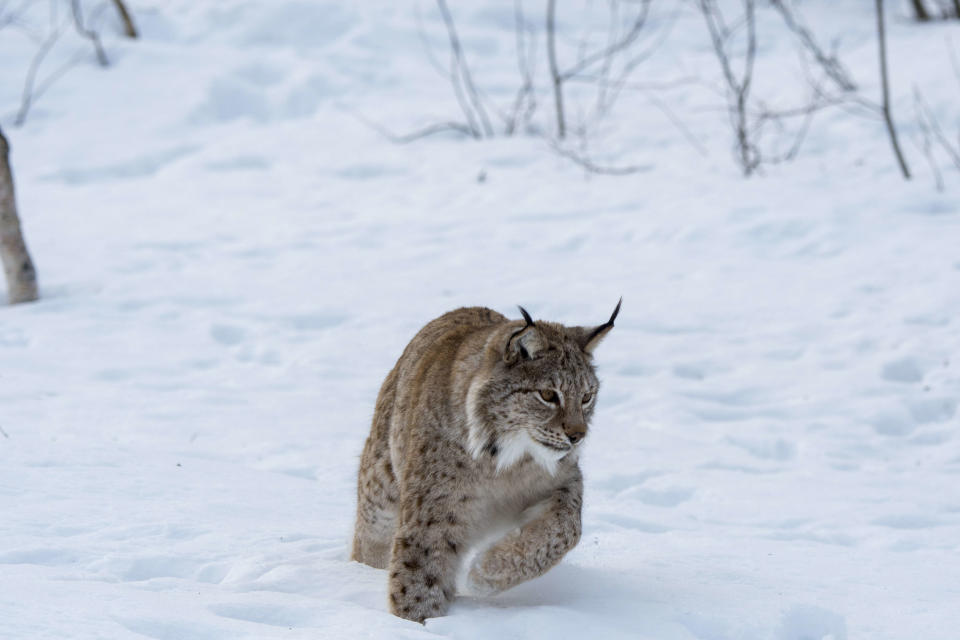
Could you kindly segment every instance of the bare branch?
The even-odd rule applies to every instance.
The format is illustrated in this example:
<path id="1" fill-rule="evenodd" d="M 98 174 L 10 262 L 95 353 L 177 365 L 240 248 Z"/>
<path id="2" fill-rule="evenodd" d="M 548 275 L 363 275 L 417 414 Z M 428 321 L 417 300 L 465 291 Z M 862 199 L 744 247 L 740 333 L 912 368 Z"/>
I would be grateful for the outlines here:
<path id="1" fill-rule="evenodd" d="M 886 38 L 885 31 L 884 8 L 883 0 L 876 0 L 877 30 L 879 49 L 879 57 L 882 92 L 882 112 L 893 150 L 902 173 L 905 179 L 909 180 L 911 175 L 900 147 L 895 126 L 892 118 L 890 102 L 888 73 L 887 68 Z"/>
<path id="2" fill-rule="evenodd" d="M 470 126 L 457 122 L 438 122 L 406 134 L 397 134 L 390 131 L 381 125 L 355 112 L 350 113 L 361 122 L 383 136 L 390 141 L 397 144 L 406 144 L 430 136 L 446 132 L 454 132 L 464 136 L 474 137 L 475 132 Z"/>
<path id="3" fill-rule="evenodd" d="M 115 5 L 124 27 L 124 34 L 131 39 L 138 39 L 138 32 L 132 19 L 132 15 L 127 8 L 123 0 L 113 0 L 113 4 Z"/>
<path id="4" fill-rule="evenodd" d="M 720 8 L 714 0 L 699 0 L 700 10 L 704 17 L 717 59 L 727 86 L 728 99 L 728 108 L 735 135 L 738 161 L 745 176 L 749 177 L 760 164 L 760 154 L 751 137 L 748 122 L 748 105 L 757 46 L 755 18 L 755 0 L 743 0 L 744 14 L 741 24 L 746 27 L 746 51 L 744 55 L 743 69 L 739 77 L 734 71 L 727 44 L 733 33 L 740 26 L 726 27 Z"/>
<path id="5" fill-rule="evenodd" d="M 915 16 L 918 21 L 928 21 L 932 18 L 927 11 L 924 4 L 923 5 L 923 0 L 911 0 L 914 10 Z"/>
<path id="6" fill-rule="evenodd" d="M 465 59 L 462 48 L 451 13 L 445 0 L 437 0 L 437 4 L 446 27 L 451 46 L 452 58 L 452 73 L 461 79 L 468 101 L 462 101 L 461 105 L 467 113 L 466 105 L 469 104 L 475 112 L 482 126 L 483 134 L 489 137 L 493 136 L 493 129 L 473 82 L 469 67 Z M 468 112 L 468 118 L 472 123 L 473 119 Z"/>
<path id="7" fill-rule="evenodd" d="M 615 79 L 610 81 L 606 74 L 599 79 L 602 99 L 598 99 L 598 103 L 594 119 L 599 119 L 603 117 L 609 112 L 624 89 L 628 87 L 628 80 L 638 66 L 652 55 L 666 39 L 675 23 L 679 13 L 679 8 L 672 15 L 665 28 L 660 30 L 660 35 L 655 41 L 623 64 Z M 649 86 L 644 91 L 654 90 L 653 83 L 645 83 Z M 569 81 L 576 81 L 578 77 L 569 78 Z M 612 67 L 613 55 L 610 59 Z M 609 83 L 609 90 L 606 89 Z"/>
<path id="8" fill-rule="evenodd" d="M 960 83 L 960 62 L 953 47 L 952 41 L 948 36 L 946 40 L 952 70 L 958 83 Z"/>
<path id="9" fill-rule="evenodd" d="M 450 72 L 438 59 L 435 54 L 426 32 L 420 7 L 420 5 L 415 5 L 414 9 L 418 35 L 425 54 L 429 63 L 440 75 L 446 79 L 450 79 Z"/>
<path id="10" fill-rule="evenodd" d="M 34 87 L 38 71 L 43 61 L 64 31 L 63 25 L 54 28 L 43 42 L 30 62 L 24 84 L 21 100 L 21 105 L 14 122 L 15 126 L 22 126 L 25 122 L 35 97 L 34 91 Z"/>
<path id="11" fill-rule="evenodd" d="M 831 79 L 844 91 L 855 91 L 857 87 L 847 70 L 833 54 L 828 54 L 820 47 L 809 28 L 802 24 L 793 11 L 786 5 L 785 0 L 770 0 L 771 5 L 779 12 L 788 28 L 797 35 L 801 43 L 811 54 Z"/>
<path id="12" fill-rule="evenodd" d="M 707 157 L 709 154 L 706 148 L 693 134 L 668 106 L 655 95 L 651 92 L 646 92 L 647 99 L 664 114 L 683 136 L 702 156 Z"/>
<path id="13" fill-rule="evenodd" d="M 650 171 L 653 167 L 649 165 L 632 165 L 620 167 L 599 165 L 584 155 L 563 147 L 556 140 L 550 140 L 549 143 L 552 150 L 559 155 L 574 162 L 591 173 L 622 176 L 642 172 Z"/>
<path id="14" fill-rule="evenodd" d="M 636 41 L 643 29 L 649 15 L 649 11 L 652 0 L 642 0 L 641 9 L 628 31 L 622 38 L 601 50 L 592 53 L 581 58 L 574 66 L 560 74 L 561 80 L 566 80 L 586 70 L 599 62 L 603 62 L 618 53 L 628 48 Z M 553 0 L 549 0 L 549 4 L 553 4 Z"/>
<path id="15" fill-rule="evenodd" d="M 917 123 L 920 132 L 921 140 L 918 144 L 933 172 L 936 190 L 942 192 L 944 189 L 944 183 L 942 175 L 933 153 L 933 136 L 930 125 L 928 122 L 928 115 L 924 111 L 924 106 L 921 101 L 920 94 L 918 88 L 914 85 L 914 104 Z"/>
<path id="16" fill-rule="evenodd" d="M 527 23 L 523 13 L 522 0 L 514 0 L 515 33 L 518 68 L 522 79 L 522 83 L 515 98 L 511 112 L 506 119 L 505 133 L 508 137 L 514 134 L 519 125 L 520 121 L 528 122 L 536 108 L 536 99 L 534 91 L 534 69 L 533 56 L 527 51 L 525 35 L 527 31 Z"/>
<path id="17" fill-rule="evenodd" d="M 555 0 L 547 0 L 546 28 L 547 48 L 548 59 L 553 90 L 557 123 L 557 137 L 562 140 L 566 134 L 566 128 L 563 101 L 563 78 L 559 70 L 556 53 L 555 6 Z"/>
<path id="18" fill-rule="evenodd" d="M 939 143 L 941 147 L 949 157 L 952 163 L 960 170 L 960 144 L 956 149 L 952 144 L 940 126 L 938 121 L 920 93 L 919 89 L 915 85 L 914 92 L 915 107 L 918 115 L 918 122 L 927 129 L 928 133 L 932 134 L 932 138 Z"/>
<path id="19" fill-rule="evenodd" d="M 99 35 L 95 30 L 87 28 L 84 23 L 80 0 L 71 0 L 71 9 L 75 28 L 80 36 L 91 41 L 93 45 L 99 64 L 104 67 L 109 66 L 109 61 L 103 48 Z"/>

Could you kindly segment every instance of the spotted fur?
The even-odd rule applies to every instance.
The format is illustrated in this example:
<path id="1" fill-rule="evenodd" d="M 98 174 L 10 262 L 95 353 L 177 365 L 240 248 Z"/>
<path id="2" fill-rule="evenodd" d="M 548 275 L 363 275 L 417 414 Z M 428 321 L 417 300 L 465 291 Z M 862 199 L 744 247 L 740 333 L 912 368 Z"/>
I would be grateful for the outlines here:
<path id="1" fill-rule="evenodd" d="M 460 308 L 431 321 L 415 336 L 385 380 L 378 396 L 371 431 L 363 450 L 358 479 L 358 505 L 352 559 L 389 571 L 389 608 L 396 615 L 417 621 L 444 614 L 458 589 L 479 594 L 496 593 L 539 575 L 553 566 L 580 540 L 582 483 L 577 456 L 593 412 L 598 385 L 590 352 L 612 327 L 620 304 L 609 321 L 598 327 L 565 327 L 556 323 L 536 322 L 521 308 L 524 320 L 512 321 L 488 308 Z"/>

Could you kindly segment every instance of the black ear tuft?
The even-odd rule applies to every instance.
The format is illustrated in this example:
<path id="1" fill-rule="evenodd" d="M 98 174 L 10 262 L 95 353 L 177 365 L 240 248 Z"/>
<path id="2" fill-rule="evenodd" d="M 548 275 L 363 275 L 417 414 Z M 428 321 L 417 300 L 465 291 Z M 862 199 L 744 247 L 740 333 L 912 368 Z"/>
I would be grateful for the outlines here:
<path id="1" fill-rule="evenodd" d="M 522 306 L 518 306 L 519 309 L 526 323 L 526 327 L 535 326 L 535 324 L 530 315 Z"/>
<path id="2" fill-rule="evenodd" d="M 504 354 L 504 359 L 509 365 L 518 361 L 535 359 L 547 345 L 537 326 L 530 315 L 523 307 L 518 306 L 525 322 L 525 326 L 513 332 L 507 342 Z"/>
<path id="3" fill-rule="evenodd" d="M 614 322 L 620 311 L 622 300 L 621 296 L 610 318 L 607 322 L 591 330 L 586 330 L 581 341 L 581 346 L 586 353 L 591 353 L 597 345 L 614 326 Z"/>
<path id="4" fill-rule="evenodd" d="M 607 323 L 611 328 L 614 326 L 614 322 L 620 311 L 622 303 L 622 296 L 621 296 L 610 318 Z"/>

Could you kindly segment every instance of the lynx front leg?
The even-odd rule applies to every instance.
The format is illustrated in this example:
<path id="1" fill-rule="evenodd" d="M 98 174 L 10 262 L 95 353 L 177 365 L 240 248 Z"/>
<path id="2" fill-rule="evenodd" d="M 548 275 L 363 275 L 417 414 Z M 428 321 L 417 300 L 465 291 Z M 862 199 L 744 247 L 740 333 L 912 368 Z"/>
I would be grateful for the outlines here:
<path id="1" fill-rule="evenodd" d="M 541 575 L 557 564 L 564 555 L 578 543 L 581 533 L 582 480 L 579 474 L 574 479 L 557 489 L 551 497 L 544 513 L 518 530 L 507 535 L 474 560 L 468 578 L 470 590 L 479 595 L 497 593 Z"/>
<path id="2" fill-rule="evenodd" d="M 421 492 L 410 492 L 404 495 L 400 523 L 393 545 L 389 568 L 389 582 L 388 586 L 391 612 L 398 616 L 419 622 L 445 613 L 455 593 L 455 583 L 460 554 L 465 544 L 467 527 L 464 507 L 471 498 L 449 490 L 451 485 L 439 485 L 434 478 L 423 477 L 420 482 L 409 483 Z"/>

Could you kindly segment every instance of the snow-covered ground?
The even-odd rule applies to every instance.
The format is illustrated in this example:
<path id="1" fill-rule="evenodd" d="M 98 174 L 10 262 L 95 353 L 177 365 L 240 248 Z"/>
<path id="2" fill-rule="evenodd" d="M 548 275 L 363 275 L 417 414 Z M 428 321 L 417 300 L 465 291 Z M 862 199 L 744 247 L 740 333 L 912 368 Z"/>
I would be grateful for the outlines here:
<path id="1" fill-rule="evenodd" d="M 142 0 L 130 2 L 144 37 L 122 40 L 108 7 L 98 15 L 112 67 L 97 68 L 88 45 L 68 31 L 41 70 L 41 79 L 78 55 L 78 62 L 39 98 L 23 128 L 12 127 L 24 75 L 47 20 L 47 3 L 32 3 L 25 27 L 0 29 L 0 121 L 12 145 L 21 214 L 41 280 L 42 301 L 0 311 L 0 638 L 622 638 L 759 640 L 957 638 L 960 618 L 960 174 L 943 167 L 947 191 L 938 193 L 916 141 L 911 92 L 916 82 L 953 136 L 960 90 L 949 69 L 945 38 L 958 28 L 890 18 L 895 107 L 917 179 L 901 180 L 880 123 L 837 109 L 817 115 L 799 157 L 746 182 L 731 161 L 731 135 L 719 95 L 703 86 L 717 78 L 702 23 L 687 3 L 663 3 L 652 19 L 663 41 L 635 78 L 655 82 L 693 76 L 701 80 L 654 94 L 627 92 L 592 140 L 600 161 L 646 168 L 625 178 L 587 174 L 534 135 L 475 142 L 445 135 L 393 145 L 362 120 L 402 132 L 460 115 L 449 85 L 431 66 L 422 41 L 445 63 L 443 27 L 431 2 Z M 521 303 L 538 317 L 574 324 L 602 322 L 622 294 L 623 312 L 597 355 L 603 387 L 583 462 L 586 484 L 583 541 L 548 575 L 489 600 L 458 599 L 448 616 L 417 625 L 386 613 L 386 573 L 348 561 L 357 464 L 379 384 L 415 330 L 433 317 L 460 305 L 486 305 L 513 316 Z M 517 84 L 512 1 L 494 0 L 452 7 L 479 85 L 499 104 L 509 104 Z M 840 35 L 839 50 L 866 94 L 877 94 L 872 3 L 808 1 L 800 6 L 825 43 Z M 785 37 L 761 41 L 758 87 L 772 101 L 796 95 L 796 51 Z M 703 156 L 660 108 L 665 103 L 707 154 Z M 559 18 L 568 40 L 577 34 L 577 12 Z M 536 121 L 548 128 L 550 96 L 542 93 Z"/>

